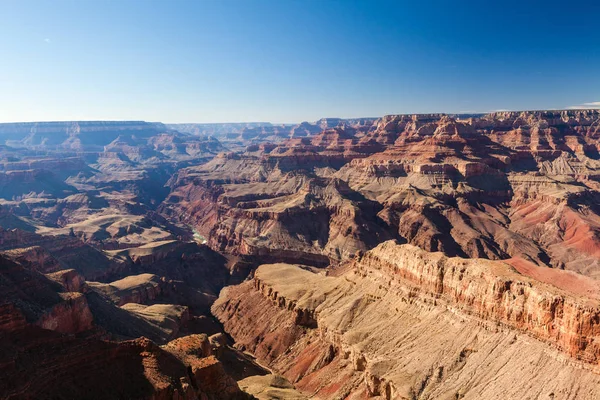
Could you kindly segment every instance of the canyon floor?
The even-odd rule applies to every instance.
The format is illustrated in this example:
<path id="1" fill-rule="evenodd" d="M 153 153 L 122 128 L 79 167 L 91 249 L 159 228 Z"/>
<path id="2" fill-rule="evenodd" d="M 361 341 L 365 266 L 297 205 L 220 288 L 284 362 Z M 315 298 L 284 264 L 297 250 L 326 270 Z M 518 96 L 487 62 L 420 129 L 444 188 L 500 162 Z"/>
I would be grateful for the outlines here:
<path id="1" fill-rule="evenodd" d="M 485 115 L 390 115 L 379 118 L 327 119 L 294 125 L 252 124 L 166 124 L 142 122 L 59 122 L 0 124 L 0 398 L 5 399 L 516 399 L 600 399 L 600 112 L 596 110 L 498 112 Z"/>

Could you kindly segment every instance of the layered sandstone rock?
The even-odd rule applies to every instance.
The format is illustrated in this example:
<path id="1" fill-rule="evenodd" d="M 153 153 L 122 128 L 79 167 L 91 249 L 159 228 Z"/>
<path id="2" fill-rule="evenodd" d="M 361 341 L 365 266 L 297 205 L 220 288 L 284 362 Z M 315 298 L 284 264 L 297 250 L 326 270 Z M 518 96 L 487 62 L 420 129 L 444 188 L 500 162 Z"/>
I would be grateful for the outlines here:
<path id="1" fill-rule="evenodd" d="M 63 269 L 74 269 L 85 278 L 90 279 L 102 278 L 121 273 L 128 268 L 126 263 L 122 260 L 110 256 L 100 250 L 86 244 L 76 238 L 69 236 L 60 236 L 42 235 L 17 229 L 4 230 L 0 227 L 0 250 L 6 257 L 19 262 L 31 269 L 37 270 L 41 272 L 53 272 Z"/>
<path id="2" fill-rule="evenodd" d="M 81 293 L 69 291 L 36 271 L 29 270 L 0 256 L 0 304 L 6 314 L 2 319 L 1 330 L 12 330 L 23 327 L 25 323 L 39 326 L 46 329 L 64 333 L 77 333 L 89 330 L 92 326 L 93 317 L 89 308 L 86 297 Z"/>
<path id="3" fill-rule="evenodd" d="M 176 337 L 186 328 L 190 318 L 189 306 L 167 303 L 168 298 L 169 284 L 166 280 L 152 274 L 130 275 L 123 279 L 106 284 L 95 282 L 86 282 L 86 293 L 90 301 L 90 305 L 99 325 L 118 338 L 134 338 L 140 336 L 145 336 L 159 343 L 164 343 Z"/>
<path id="4" fill-rule="evenodd" d="M 51 388 L 60 397 L 86 397 L 70 385 L 69 376 L 98 391 L 100 397 L 143 398 L 235 397 L 238 390 L 232 377 L 258 397 L 382 398 L 594 398 L 598 381 L 598 284 L 588 277 L 600 277 L 599 158 L 600 113 L 591 110 L 492 113 L 484 116 L 390 115 L 375 121 L 330 119 L 296 125 L 187 126 L 196 133 L 221 135 L 227 147 L 215 138 L 182 134 L 157 123 L 71 123 L 0 126 L 0 138 L 25 146 L 15 150 L 4 145 L 0 165 L 0 251 L 12 261 L 1 275 L 0 320 L 8 356 L 0 362 L 10 381 L 1 391 L 17 397 L 44 397 L 41 387 Z M 223 286 L 241 282 L 248 274 L 252 280 L 223 290 L 213 310 L 237 343 L 286 379 L 274 377 L 247 355 L 232 350 L 225 335 L 184 338 L 160 348 L 140 336 L 162 345 L 187 333 L 220 331 L 207 314 Z M 125 369 L 136 372 L 126 376 L 139 390 L 134 393 L 117 374 Z M 328 270 L 280 264 L 253 268 L 274 261 L 323 267 L 332 264 Z M 36 364 L 58 373 L 28 377 Z M 83 367 L 113 383 L 105 390 Z M 417 246 L 382 243 L 391 238 Z M 101 342 L 99 337 L 127 342 Z M 108 371 L 104 362 L 115 365 L 115 371 Z"/>
<path id="5" fill-rule="evenodd" d="M 48 273 L 55 272 L 61 269 L 60 262 L 55 258 L 43 247 L 38 245 L 19 248 L 14 248 L 4 251 L 4 255 L 8 258 L 17 262 L 22 265 L 25 265 L 33 269 L 37 269 L 39 272 Z"/>
<path id="6" fill-rule="evenodd" d="M 409 242 L 430 251 L 442 251 L 449 255 L 503 259 L 520 255 L 538 264 L 564 268 L 595 276 L 597 268 L 597 237 L 598 227 L 594 203 L 597 192 L 595 177 L 598 164 L 594 153 L 581 152 L 578 143 L 593 146 L 593 127 L 599 117 L 597 111 L 569 112 L 533 112 L 492 114 L 480 119 L 458 121 L 445 116 L 392 116 L 383 118 L 375 131 L 369 133 L 374 137 L 389 137 L 387 150 L 363 159 L 356 159 L 345 165 L 335 176 L 348 182 L 352 188 L 385 206 L 379 215 Z M 542 135 L 540 129 L 551 130 Z"/>
<path id="7" fill-rule="evenodd" d="M 103 284 L 95 282 L 88 282 L 88 285 L 94 290 L 99 292 L 119 306 L 129 303 L 147 303 L 156 299 L 162 292 L 165 284 L 158 276 L 151 274 L 142 274 L 140 275 L 132 275 L 117 281 L 112 282 L 108 284 Z"/>
<path id="8" fill-rule="evenodd" d="M 247 123 L 224 123 L 220 124 L 216 123 L 202 124 L 167 124 L 167 126 L 181 132 L 190 133 L 196 135 L 211 135 L 226 143 L 230 146 L 235 143 L 244 144 L 251 142 L 258 143 L 268 141 L 281 141 L 291 137 L 304 137 L 314 135 L 324 130 L 335 128 L 341 126 L 366 131 L 371 127 L 376 120 L 375 118 L 360 118 L 352 119 L 330 118 L 323 118 L 314 122 L 303 122 L 299 124 L 276 125 L 267 122 Z"/>
<path id="9" fill-rule="evenodd" d="M 178 344 L 169 345 L 164 350 L 146 338 L 117 343 L 88 338 L 81 338 L 61 335 L 55 332 L 30 328 L 14 332 L 0 331 L 0 371 L 3 377 L 0 383 L 0 395 L 4 398 L 83 398 L 96 399 L 117 398 L 140 399 L 246 399 L 251 397 L 242 392 L 234 381 L 225 373 L 217 360 L 213 356 L 203 357 L 182 357 L 177 350 Z"/>
<path id="10" fill-rule="evenodd" d="M 243 158 L 233 156 L 216 159 L 202 167 L 184 171 L 173 184 L 176 188 L 171 194 L 163 206 L 163 213 L 193 224 L 200 233 L 208 238 L 208 244 L 214 249 L 231 253 L 292 260 L 296 259 L 315 264 L 327 264 L 329 258 L 336 260 L 352 255 L 358 250 L 365 250 L 389 236 L 378 224 L 377 205 L 367 200 L 349 188 L 343 181 L 301 173 L 285 173 L 283 167 L 271 159 Z M 233 184 L 223 185 L 224 181 Z"/>
<path id="11" fill-rule="evenodd" d="M 229 268 L 227 259 L 206 246 L 195 243 L 169 240 L 149 243 L 138 247 L 106 252 L 112 256 L 124 260 L 130 265 L 132 270 L 155 275 L 161 278 L 161 288 L 169 290 L 161 290 L 162 294 L 177 299 L 176 304 L 185 304 L 199 312 L 207 310 L 207 305 L 213 301 L 221 288 L 231 281 L 235 281 L 238 279 Z M 242 274 L 242 279 L 246 276 Z"/>
<path id="12" fill-rule="evenodd" d="M 268 374 L 270 375 L 259 375 L 246 378 L 238 382 L 241 388 L 246 392 L 252 395 L 259 400 L 271 400 L 275 399 L 298 400 L 304 400 L 308 398 L 293 388 L 293 385 L 280 375 Z"/>
<path id="13" fill-rule="evenodd" d="M 85 287 L 86 283 L 84 279 L 76 270 L 72 269 L 65 270 L 60 270 L 54 273 L 46 274 L 48 278 L 60 284 L 66 291 L 73 292 L 83 292 Z"/>
<path id="14" fill-rule="evenodd" d="M 319 264 L 313 257 L 319 253 L 333 260 L 343 259 L 390 237 L 400 238 L 429 251 L 442 251 L 448 255 L 501 259 L 521 256 L 537 264 L 569 269 L 594 276 L 597 269 L 598 225 L 594 203 L 598 187 L 596 170 L 600 169 L 594 150 L 598 111 L 584 111 L 501 113 L 462 120 L 440 114 L 385 116 L 368 131 L 339 126 L 308 137 L 293 138 L 277 144 L 254 146 L 244 155 L 231 153 L 221 156 L 202 166 L 181 171 L 171 182 L 172 191 L 161 209 L 162 213 L 193 225 L 215 250 L 236 254 L 276 255 L 273 259 Z M 313 199 L 325 197 L 323 207 L 331 210 L 332 195 L 322 196 L 309 188 L 320 186 L 319 182 L 345 182 L 350 188 L 341 194 L 355 201 L 362 195 L 361 201 L 378 214 L 366 217 L 366 222 L 375 222 L 379 230 L 373 243 L 355 234 L 368 226 L 359 219 L 348 220 L 346 211 L 341 225 L 333 215 L 310 215 L 310 221 L 324 221 L 301 229 L 291 220 L 309 219 L 305 210 L 315 209 Z M 324 229 L 338 231 L 337 224 L 343 233 L 340 243 L 324 243 Z M 523 218 L 523 213 L 541 206 L 540 200 L 553 203 L 535 217 Z"/>
<path id="15" fill-rule="evenodd" d="M 123 336 L 117 324 L 122 323 L 132 332 L 149 332 L 164 342 L 178 334 L 189 317 L 187 307 L 167 304 L 141 305 L 130 301 L 150 301 L 160 294 L 160 283 L 154 275 L 131 277 L 104 286 L 87 283 L 73 270 L 59 271 L 46 276 L 0 257 L 0 374 L 3 378 L 0 383 L 0 398 L 77 398 L 202 399 L 245 399 L 250 397 L 241 391 L 235 381 L 226 374 L 221 364 L 214 356 L 213 347 L 218 350 L 217 344 L 213 345 L 206 335 L 195 335 L 178 339 L 167 344 L 164 350 L 148 339 L 142 337 L 134 340 L 119 342 L 100 340 L 107 333 L 100 328 L 117 328 L 114 336 Z M 127 304 L 102 310 L 95 291 L 105 290 L 105 296 Z"/>
<path id="16" fill-rule="evenodd" d="M 523 275 L 504 262 L 448 258 L 440 253 L 429 253 L 412 246 L 386 242 L 340 269 L 336 276 L 327 276 L 287 264 L 263 265 L 257 271 L 253 281 L 225 289 L 212 309 L 241 348 L 247 349 L 296 384 L 299 389 L 316 398 L 362 398 L 364 394 L 386 398 L 520 398 L 531 394 L 532 387 L 543 388 L 540 395 L 558 398 L 598 398 L 594 388 L 600 384 L 598 339 L 600 332 L 598 322 L 600 285 L 593 281 L 578 282 L 575 273 L 551 270 L 555 275 L 545 279 L 556 285 L 549 285 Z M 519 262 L 514 262 L 520 270 L 538 279 L 544 274 Z"/>

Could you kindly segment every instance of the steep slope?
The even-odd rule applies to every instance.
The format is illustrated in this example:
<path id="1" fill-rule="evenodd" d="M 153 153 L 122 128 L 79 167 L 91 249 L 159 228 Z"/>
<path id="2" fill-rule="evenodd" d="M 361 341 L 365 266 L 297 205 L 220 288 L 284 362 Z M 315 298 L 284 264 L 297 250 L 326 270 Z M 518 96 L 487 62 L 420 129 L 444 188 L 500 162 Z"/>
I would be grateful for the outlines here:
<path id="1" fill-rule="evenodd" d="M 243 392 L 216 357 L 216 348 L 206 335 L 192 335 L 179 338 L 160 347 L 145 337 L 120 342 L 105 340 L 108 335 L 121 336 L 119 321 L 136 336 L 148 333 L 164 342 L 177 333 L 170 315 L 173 311 L 187 314 L 187 307 L 159 304 L 145 306 L 139 303 L 148 302 L 160 295 L 166 283 L 149 274 L 139 277 L 131 277 L 106 285 L 86 283 L 74 270 L 62 270 L 46 276 L 0 257 L 0 377 L 0 397 L 4 399 L 67 399 L 78 398 L 101 399 L 247 399 L 251 397 Z M 99 291 L 108 301 L 103 301 L 96 295 Z M 123 306 L 108 306 L 112 300 Z M 99 309 L 102 303 L 106 309 Z M 161 335 L 157 330 L 167 332 Z"/>
<path id="2" fill-rule="evenodd" d="M 208 244 L 215 250 L 236 254 L 294 260 L 323 265 L 328 263 L 330 259 L 337 260 L 349 257 L 359 250 L 365 250 L 390 237 L 377 216 L 378 205 L 352 190 L 342 181 L 317 175 L 314 165 L 326 165 L 314 160 L 301 157 L 241 157 L 234 155 L 223 155 L 202 166 L 183 170 L 171 183 L 173 190 L 159 210 L 165 215 L 191 225 L 208 240 Z"/>
<path id="3" fill-rule="evenodd" d="M 519 256 L 537 264 L 569 269 L 592 276 L 597 274 L 598 229 L 597 212 L 597 170 L 600 166 L 595 151 L 599 112 L 591 111 L 499 113 L 459 120 L 441 114 L 384 116 L 368 131 L 341 126 L 308 137 L 292 138 L 276 144 L 249 146 L 245 155 L 223 154 L 204 165 L 183 170 L 170 182 L 171 192 L 159 211 L 191 225 L 217 250 L 235 254 L 278 254 L 279 260 L 292 260 L 303 255 L 312 255 L 295 261 L 317 264 L 314 255 L 323 255 L 332 260 L 346 259 L 358 250 L 363 251 L 388 238 L 400 238 L 430 251 L 442 251 L 449 255 L 501 259 Z M 315 210 L 327 210 L 324 216 Z M 311 220 L 310 224 L 294 222 Z"/>
<path id="4" fill-rule="evenodd" d="M 347 163 L 335 176 L 347 182 L 351 188 L 384 206 L 379 216 L 396 229 L 402 238 L 429 251 L 442 251 L 449 255 L 502 259 L 521 256 L 538 264 L 570 269 L 592 276 L 597 274 L 598 223 L 596 219 L 597 176 L 598 162 L 596 152 L 595 126 L 600 118 L 598 111 L 584 111 L 501 113 L 462 121 L 439 115 L 412 116 L 387 116 L 379 121 L 375 130 L 363 138 L 387 144 L 385 151 Z"/>
<path id="5" fill-rule="evenodd" d="M 240 348 L 248 350 L 296 384 L 299 389 L 314 398 L 362 398 L 376 396 L 387 399 L 523 398 L 534 395 L 540 398 L 566 398 L 598 399 L 600 349 L 599 345 L 600 285 L 593 280 L 575 286 L 577 292 L 569 291 L 568 281 L 577 276 L 570 272 L 553 270 L 555 286 L 544 284 L 520 274 L 509 265 L 496 261 L 448 258 L 439 253 L 429 253 L 412 246 L 386 242 L 329 276 L 286 264 L 263 265 L 256 272 L 254 279 L 239 286 L 225 289 L 212 309 Z"/>
<path id="6" fill-rule="evenodd" d="M 0 331 L 11 331 L 35 325 L 43 328 L 65 333 L 77 333 L 91 329 L 93 317 L 90 311 L 86 298 L 82 293 L 67 291 L 60 285 L 36 271 L 29 270 L 1 256 L 0 259 Z"/>
<path id="7" fill-rule="evenodd" d="M 61 335 L 55 332 L 32 328 L 11 332 L 0 331 L 0 372 L 3 377 L 0 383 L 0 397 L 10 399 L 26 398 L 47 399 L 69 399 L 76 398 L 99 399 L 215 399 L 247 399 L 251 397 L 242 392 L 234 380 L 226 374 L 218 360 L 211 354 L 202 354 L 201 348 L 206 347 L 193 337 L 184 338 L 199 348 L 182 347 L 181 339 L 162 348 L 144 338 L 119 343 L 88 338 Z"/>

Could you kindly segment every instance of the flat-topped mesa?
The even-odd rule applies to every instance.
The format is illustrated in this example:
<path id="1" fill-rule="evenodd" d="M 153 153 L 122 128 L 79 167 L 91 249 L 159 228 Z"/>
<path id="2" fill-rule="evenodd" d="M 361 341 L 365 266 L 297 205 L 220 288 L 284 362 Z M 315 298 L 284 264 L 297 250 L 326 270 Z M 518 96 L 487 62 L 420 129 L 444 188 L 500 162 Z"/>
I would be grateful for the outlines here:
<path id="1" fill-rule="evenodd" d="M 0 169 L 7 171 L 20 170 L 44 169 L 56 172 L 65 170 L 68 171 L 80 171 L 86 169 L 85 161 L 80 157 L 72 157 L 50 158 L 45 157 L 43 158 L 29 158 L 22 160 L 0 163 Z"/>
<path id="2" fill-rule="evenodd" d="M 422 122 L 424 123 L 437 121 L 448 115 L 444 113 L 431 113 L 429 114 L 392 114 L 386 115 L 381 118 L 375 122 L 376 130 L 389 130 L 395 125 L 387 125 L 390 124 L 397 124 L 400 122 Z"/>
<path id="3" fill-rule="evenodd" d="M 262 275 L 270 273 L 269 266 L 259 271 L 257 270 L 253 280 L 254 288 L 264 296 L 270 300 L 278 307 L 295 313 L 295 324 L 311 328 L 317 328 L 318 324 L 316 318 L 316 313 L 315 306 L 319 303 L 313 302 L 303 302 L 305 295 L 300 292 L 295 293 L 291 293 L 285 290 L 280 293 L 272 285 L 273 282 L 269 279 L 263 280 Z"/>
<path id="4" fill-rule="evenodd" d="M 131 259 L 131 261 L 139 265 L 145 266 L 150 265 L 166 258 L 174 254 L 179 254 L 183 253 L 188 244 L 177 240 L 161 240 L 158 241 L 147 243 L 140 246 L 108 251 L 108 255 L 125 257 Z"/>
<path id="5" fill-rule="evenodd" d="M 11 170 L 0 174 L 0 184 L 4 185 L 16 182 L 31 183 L 37 180 L 46 179 L 52 178 L 53 174 L 50 170 L 38 169 L 31 169 L 29 170 Z"/>
<path id="6" fill-rule="evenodd" d="M 146 273 L 138 275 L 131 275 L 123 279 L 106 284 L 95 282 L 87 282 L 88 286 L 93 290 L 101 294 L 119 306 L 121 306 L 129 303 L 146 304 L 158 298 L 163 292 L 166 286 L 166 282 L 155 275 Z"/>

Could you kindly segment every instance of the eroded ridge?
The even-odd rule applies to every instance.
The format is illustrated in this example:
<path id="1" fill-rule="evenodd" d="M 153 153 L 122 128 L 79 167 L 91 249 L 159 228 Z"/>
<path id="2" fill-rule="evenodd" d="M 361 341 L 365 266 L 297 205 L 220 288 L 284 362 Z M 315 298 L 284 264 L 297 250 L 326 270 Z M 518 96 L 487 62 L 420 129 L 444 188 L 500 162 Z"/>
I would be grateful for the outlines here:
<path id="1" fill-rule="evenodd" d="M 410 245 L 399 245 L 390 240 L 336 270 L 330 276 L 289 264 L 273 264 L 260 266 L 252 281 L 224 290 L 212 309 L 240 347 L 250 351 L 295 383 L 296 387 L 318 398 L 361 398 L 365 395 L 389 398 L 493 398 L 503 394 L 512 399 L 529 394 L 532 386 L 541 387 L 556 398 L 598 398 L 593 390 L 600 382 L 598 335 L 598 318 L 600 307 L 593 282 L 581 286 L 585 291 L 574 292 L 567 284 L 576 274 L 554 270 L 559 287 L 535 281 L 504 262 L 474 259 L 449 258 L 440 253 L 429 253 Z"/>

